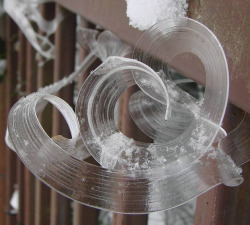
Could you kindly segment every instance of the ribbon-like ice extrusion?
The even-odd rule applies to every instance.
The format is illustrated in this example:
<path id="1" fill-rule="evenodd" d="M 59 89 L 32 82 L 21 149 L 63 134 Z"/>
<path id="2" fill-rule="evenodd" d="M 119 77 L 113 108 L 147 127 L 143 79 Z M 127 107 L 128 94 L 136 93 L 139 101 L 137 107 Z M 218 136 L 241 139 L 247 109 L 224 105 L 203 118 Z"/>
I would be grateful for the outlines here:
<path id="1" fill-rule="evenodd" d="M 72 148 L 78 133 L 78 126 L 75 115 L 70 106 L 62 100 L 57 97 L 40 93 L 36 93 L 20 100 L 15 104 L 10 113 L 8 123 L 11 138 L 19 156 L 30 170 L 40 179 L 59 192 L 73 199 L 89 205 L 114 211 L 126 213 L 142 213 L 170 208 L 177 206 L 213 187 L 223 182 L 232 181 L 234 185 L 242 181 L 242 179 L 231 160 L 224 154 L 220 152 L 214 157 L 205 156 L 198 161 L 195 161 L 184 170 L 176 172 L 170 176 L 168 168 L 164 166 L 154 165 L 150 168 L 139 170 L 122 170 L 118 171 L 105 169 L 80 160 L 67 153 Z M 50 101 L 61 111 L 69 125 L 72 136 L 71 140 L 65 139 L 63 144 L 55 143 L 55 138 L 51 139 L 45 132 L 39 123 L 36 114 L 36 104 L 42 100 Z M 99 67 L 94 73 L 98 76 L 106 75 L 107 70 L 103 71 L 103 67 Z M 72 146 L 65 150 L 64 146 Z M 108 69 L 113 70 L 114 66 Z M 126 83 L 126 78 L 122 84 Z M 133 78 L 132 74 L 128 75 Z M 110 65 L 109 59 L 107 62 Z"/>
<path id="2" fill-rule="evenodd" d="M 25 164 L 38 178 L 63 195 L 87 205 L 122 213 L 145 213 L 168 209 L 178 206 L 222 183 L 229 186 L 237 186 L 242 182 L 241 169 L 236 166 L 249 160 L 249 139 L 244 137 L 249 135 L 249 119 L 247 115 L 237 131 L 238 135 L 232 132 L 227 138 L 217 134 L 217 139 L 223 137 L 216 149 L 211 146 L 220 127 L 223 118 L 228 95 L 228 71 L 224 53 L 216 37 L 206 28 L 198 22 L 189 19 L 164 21 L 168 26 L 165 32 L 173 33 L 165 40 L 180 47 L 177 52 L 190 50 L 201 58 L 207 69 L 205 98 L 202 104 L 177 88 L 173 82 L 162 80 L 158 73 L 163 67 L 156 69 L 136 60 L 119 57 L 110 57 L 90 74 L 80 90 L 76 108 L 76 115 L 68 104 L 59 98 L 42 92 L 35 93 L 19 100 L 11 109 L 8 120 L 8 128 L 12 142 L 20 158 Z M 132 114 L 139 112 L 145 113 L 140 118 L 145 120 L 157 115 L 151 109 L 156 108 L 161 120 L 174 129 L 175 137 L 171 137 L 168 130 L 163 127 L 159 129 L 160 134 L 150 134 L 157 141 L 151 144 L 138 142 L 123 135 L 115 125 L 114 116 L 114 109 L 119 97 L 126 89 L 135 84 L 139 85 L 143 92 L 137 94 L 130 99 L 130 110 Z M 67 139 L 61 136 L 50 138 L 40 124 L 36 114 L 37 106 L 44 101 L 48 101 L 56 106 L 64 116 L 69 126 L 73 138 Z M 196 43 L 188 49 L 177 41 L 181 38 L 172 41 L 171 37 L 175 37 L 174 32 L 186 30 L 192 33 L 184 37 L 198 37 L 193 42 L 187 38 L 187 42 Z M 84 152 L 89 152 L 102 166 L 97 166 L 84 161 L 85 155 L 80 159 L 73 154 L 77 145 Z M 179 118 L 185 129 L 178 131 L 178 125 L 171 125 Z M 207 52 L 203 55 L 201 47 L 203 43 Z M 139 116 L 133 116 L 135 121 L 140 125 Z M 151 128 L 155 129 L 157 122 L 152 121 Z M 79 145 L 79 131 L 83 141 Z M 163 140 L 164 131 L 169 140 Z M 244 146 L 237 142 L 244 139 Z M 219 107 L 210 107 L 213 102 Z M 160 26 L 162 22 L 155 25 L 155 29 Z M 234 147 L 231 143 L 236 144 L 236 154 Z M 147 59 L 147 52 L 142 59 Z M 216 82 L 210 81 L 216 77 Z M 141 130 L 146 131 L 142 125 Z M 148 102 L 140 103 L 140 100 Z"/>
<path id="3" fill-rule="evenodd" d="M 63 16 L 60 12 L 52 21 L 48 21 L 43 18 L 39 10 L 40 4 L 48 2 L 52 2 L 54 0 L 4 0 L 4 9 L 9 15 L 17 24 L 31 44 L 36 50 L 40 54 L 47 59 L 51 59 L 54 58 L 54 47 L 53 43 L 49 40 L 49 36 L 55 32 L 58 26 L 62 22 Z M 30 22 L 36 23 L 40 30 L 44 32 L 45 36 L 40 34 L 35 31 Z"/>
<path id="4" fill-rule="evenodd" d="M 128 45 L 122 41 L 110 31 L 104 31 L 100 34 L 96 30 L 84 28 L 79 28 L 77 31 L 77 38 L 79 43 L 81 47 L 89 50 L 89 53 L 80 64 L 77 69 L 77 70 L 68 76 L 52 84 L 39 89 L 39 93 L 55 94 L 59 91 L 64 87 L 71 83 L 78 78 L 79 75 L 83 74 L 96 59 L 99 58 L 104 61 L 107 57 L 112 56 L 125 56 L 132 53 L 132 48 Z M 10 139 L 8 130 L 7 128 L 5 139 L 7 145 L 11 149 L 15 151 L 15 149 Z M 48 103 L 47 101 L 44 101 L 37 104 L 37 113 L 40 113 Z"/>
<path id="5" fill-rule="evenodd" d="M 156 71 L 162 71 L 168 73 L 166 62 L 171 62 L 174 58 L 182 53 L 191 53 L 199 57 L 202 62 L 206 72 L 206 86 L 204 99 L 198 102 L 191 96 L 177 87 L 173 81 L 164 79 L 163 80 L 170 96 L 172 114 L 172 118 L 166 121 L 162 120 L 164 113 L 164 106 L 159 92 L 152 81 L 146 82 L 139 74 L 135 73 L 134 78 L 142 91 L 135 93 L 130 100 L 130 111 L 133 118 L 137 125 L 149 136 L 157 141 L 164 142 L 172 140 L 171 142 L 181 142 L 183 138 L 187 137 L 195 129 L 199 129 L 200 138 L 205 142 L 201 146 L 197 146 L 200 152 L 212 144 L 219 129 L 220 131 L 219 136 L 223 135 L 223 131 L 220 127 L 223 118 L 227 103 L 229 86 L 229 79 L 227 61 L 223 50 L 219 42 L 213 33 L 203 25 L 198 22 L 191 19 L 184 18 L 164 20 L 158 23 L 146 31 L 139 40 L 133 54 L 133 58 L 137 59 L 148 65 Z M 156 62 L 155 56 L 161 55 L 163 59 L 163 63 Z M 196 127 L 197 125 L 201 128 Z"/>

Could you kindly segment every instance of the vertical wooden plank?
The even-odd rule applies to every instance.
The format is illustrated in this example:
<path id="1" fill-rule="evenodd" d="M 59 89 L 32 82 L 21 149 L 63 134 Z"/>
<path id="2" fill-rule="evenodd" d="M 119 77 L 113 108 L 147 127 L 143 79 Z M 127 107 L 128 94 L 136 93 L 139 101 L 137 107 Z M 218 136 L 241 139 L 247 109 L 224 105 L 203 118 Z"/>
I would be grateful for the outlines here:
<path id="1" fill-rule="evenodd" d="M 6 164 L 5 157 L 6 153 L 4 137 L 5 136 L 6 124 L 6 118 L 5 99 L 6 101 L 5 94 L 5 84 L 3 80 L 1 83 L 0 81 L 0 147 L 0 156 L 1 154 L 0 161 L 0 224 L 5 224 L 5 216 L 4 212 L 5 198 L 5 192 L 6 172 L 6 168 L 5 170 Z"/>
<path id="2" fill-rule="evenodd" d="M 6 100 L 5 91 L 6 87 L 5 82 L 6 82 L 6 78 L 5 76 L 0 79 L 0 147 L 0 156 L 1 154 L 0 161 L 0 224 L 5 224 L 5 215 L 4 211 L 5 199 L 5 192 L 6 172 L 6 167 L 5 154 L 6 156 L 5 140 L 4 140 L 6 128 Z M 1 17 L 0 18 L 0 37 L 2 41 L 6 41 L 6 30 L 5 17 L 3 16 Z M 4 46 L 0 46 L 3 48 L 0 48 L 1 49 L 6 50 Z M 0 53 L 3 54 L 3 52 Z"/>
<path id="3" fill-rule="evenodd" d="M 227 58 L 230 74 L 230 91 L 229 96 L 230 102 L 250 113 L 249 103 L 250 99 L 250 69 L 249 65 L 250 57 L 250 48 L 249 44 L 250 30 L 250 1 L 246 0 L 237 1 L 229 0 L 226 5 L 224 0 L 211 1 L 199 0 L 191 0 L 189 3 L 189 15 L 190 17 L 199 21 L 213 31 L 223 46 Z"/>
<path id="4" fill-rule="evenodd" d="M 73 225 L 97 225 L 98 223 L 98 212 L 99 210 L 83 205 L 76 202 L 74 202 L 73 211 Z"/>
<path id="5" fill-rule="evenodd" d="M 50 223 L 50 188 L 39 180 L 40 179 L 36 179 L 35 184 L 35 225 L 42 225 L 44 224 L 49 225 Z M 47 85 L 52 83 L 53 79 L 53 61 L 48 61 L 43 67 L 39 68 L 38 73 L 38 88 L 43 87 Z M 40 121 L 41 124 L 49 136 L 52 132 L 52 108 L 49 104 L 39 117 Z"/>
<path id="6" fill-rule="evenodd" d="M 41 180 L 36 179 L 35 188 L 35 225 L 45 225 L 43 224 L 49 225 L 50 223 L 50 193 L 51 191 L 49 187 L 40 181 Z M 54 64 L 52 60 L 51 60 L 44 65 L 38 69 L 38 88 L 43 87 L 52 83 L 53 81 L 53 68 Z M 39 117 L 40 121 L 41 124 L 47 133 L 47 134 L 51 136 L 52 132 L 52 109 L 51 105 L 48 105 Z"/>
<path id="7" fill-rule="evenodd" d="M 98 218 L 99 210 L 81 204 L 77 202 L 74 202 L 73 209 L 73 225 L 97 225 L 98 223 Z M 87 77 L 91 70 L 92 70 L 98 66 L 99 62 L 96 62 L 91 68 L 79 77 L 78 82 L 78 89 L 80 89 L 83 83 Z M 79 51 L 79 63 L 85 58 L 88 53 L 87 52 L 87 51 L 81 48 Z M 81 22 L 81 27 L 90 27 L 91 25 L 86 21 L 82 19 Z"/>
<path id="8" fill-rule="evenodd" d="M 22 32 L 20 30 L 19 33 L 19 42 L 18 47 L 19 45 L 18 54 L 18 75 L 17 73 L 18 81 L 18 98 L 22 98 L 22 93 L 25 93 L 25 89 L 26 63 L 26 39 Z M 19 195 L 19 210 L 17 216 L 17 223 L 20 224 L 24 224 L 24 197 L 25 199 L 24 192 L 24 166 L 20 159 L 17 156 L 17 180 Z"/>
<path id="9" fill-rule="evenodd" d="M 35 178 L 33 174 L 25 167 L 24 170 L 24 177 L 25 185 L 24 183 L 25 197 L 25 210 L 24 217 L 25 225 L 34 225 L 35 205 Z M 36 53 L 29 42 L 27 40 L 26 47 L 26 61 L 27 59 L 26 66 L 26 84 L 25 82 L 26 89 L 26 93 L 27 95 L 35 91 L 36 91 L 37 66 L 37 62 L 35 59 L 35 55 Z"/>
<path id="10" fill-rule="evenodd" d="M 55 58 L 56 56 L 54 67 L 54 82 L 69 74 L 74 70 L 75 38 L 75 15 L 57 5 L 56 8 L 56 13 L 63 12 L 64 16 L 64 21 L 60 25 L 55 35 L 55 45 L 56 51 Z M 51 214 L 50 219 L 51 225 L 66 225 L 70 224 L 70 200 L 52 190 L 51 195 Z M 61 116 L 58 111 L 54 110 L 53 113 L 53 123 L 52 134 L 56 135 L 60 134 L 64 136 L 69 137 L 69 130 L 67 125 L 64 120 Z M 59 96 L 69 103 L 72 104 L 73 94 L 73 86 L 71 85 L 62 90 L 59 94 Z"/>
<path id="11" fill-rule="evenodd" d="M 50 225 L 50 189 L 48 186 L 36 179 L 35 188 L 35 225 L 45 225 L 43 224 Z M 51 60 L 46 62 L 43 66 L 38 68 L 37 81 L 37 85 L 38 89 L 53 83 L 53 72 L 54 62 L 55 61 Z M 52 109 L 51 105 L 48 105 L 43 112 L 39 117 L 41 124 L 50 137 L 52 133 Z M 41 13 L 45 19 L 50 20 L 54 18 L 55 14 L 55 3 L 49 3 L 41 6 Z M 52 36 L 51 41 L 55 38 Z M 45 60 L 44 58 L 40 60 Z"/>
<path id="12" fill-rule="evenodd" d="M 148 215 L 127 215 L 114 213 L 113 221 L 112 224 L 115 225 L 138 225 L 138 224 L 142 225 L 147 224 L 147 221 Z"/>
<path id="13" fill-rule="evenodd" d="M 18 35 L 18 30 L 16 24 L 12 21 L 10 17 L 7 17 L 6 20 L 7 34 L 6 38 L 7 44 L 7 71 L 5 84 L 6 104 L 6 109 L 5 118 L 7 118 L 8 113 L 11 107 L 15 102 L 17 98 L 16 88 L 17 80 L 17 53 L 15 50 L 15 45 L 17 41 Z M 6 216 L 5 225 L 16 225 L 16 216 L 9 213 L 10 208 L 9 203 L 14 190 L 14 186 L 16 182 L 16 153 L 6 147 L 5 164 L 6 162 L 5 185 L 6 183 L 5 190 L 5 204 Z"/>
<path id="14" fill-rule="evenodd" d="M 209 224 L 218 225 L 245 225 L 250 224 L 250 216 L 249 212 L 250 204 L 250 197 L 249 193 L 250 187 L 250 163 L 247 163 L 242 167 L 243 171 L 244 182 L 240 186 L 236 187 L 228 187 L 221 185 L 213 189 L 198 197 L 197 201 L 197 205 L 195 221 L 195 225 L 211 225 Z M 235 106 L 231 105 L 226 114 L 224 121 L 224 125 L 227 131 L 233 130 L 237 126 L 241 119 L 244 114 L 244 112 Z"/>
<path id="15" fill-rule="evenodd" d="M 132 119 L 128 110 L 128 104 L 130 96 L 137 90 L 138 90 L 137 87 L 133 86 L 127 90 L 123 93 L 120 99 L 119 116 L 119 128 L 121 132 L 127 136 L 136 139 L 134 140 L 150 142 L 151 140 L 142 133 L 137 127 L 134 123 Z M 148 216 L 147 214 L 141 215 L 133 215 L 114 213 L 114 215 L 112 223 L 114 225 L 147 225 Z"/>
<path id="16" fill-rule="evenodd" d="M 236 105 L 244 109 L 249 111 L 248 107 L 249 95 L 249 59 L 250 54 L 249 47 L 249 36 L 250 32 L 249 19 L 250 2 L 246 0 L 238 1 L 228 1 L 227 5 L 223 0 L 213 1 L 193 0 L 189 4 L 189 16 L 200 21 L 211 29 L 219 39 L 225 51 L 229 66 L 230 76 L 230 101 Z M 243 176 L 245 180 L 243 184 L 236 188 L 229 188 L 222 185 L 204 194 L 198 198 L 195 224 L 221 224 L 229 225 L 234 224 L 250 224 L 250 219 L 249 215 L 250 205 L 249 191 L 250 181 L 250 168 L 249 163 L 243 166 Z M 234 121 L 237 121 L 241 113 L 242 112 L 238 109 L 230 107 L 226 120 L 225 125 L 234 127 Z"/>
<path id="17" fill-rule="evenodd" d="M 5 85 L 4 81 L 1 81 L 0 84 L 0 147 L 0 156 L 1 154 L 0 161 L 0 224 L 5 224 L 4 207 L 5 199 L 5 191 L 6 173 L 5 169 L 6 165 L 5 156 L 6 154 L 5 143 L 4 139 L 6 127 L 6 118 L 5 99 L 6 101 L 5 94 Z"/>

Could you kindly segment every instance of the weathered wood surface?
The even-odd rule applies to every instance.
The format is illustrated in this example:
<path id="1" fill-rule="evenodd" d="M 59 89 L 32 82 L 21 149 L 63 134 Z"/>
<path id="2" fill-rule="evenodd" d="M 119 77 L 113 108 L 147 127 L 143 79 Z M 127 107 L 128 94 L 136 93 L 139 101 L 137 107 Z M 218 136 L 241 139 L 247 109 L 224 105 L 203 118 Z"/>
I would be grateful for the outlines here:
<path id="1" fill-rule="evenodd" d="M 234 104 L 246 111 L 250 112 L 250 44 L 250 1 L 246 0 L 237 1 L 233 0 L 226 1 L 226 4 L 224 0 L 211 1 L 205 0 L 189 0 L 189 16 L 202 22 L 212 30 L 221 42 L 225 50 L 229 65 L 230 71 L 230 101 Z M 112 31 L 125 41 L 134 46 L 142 32 L 129 26 L 129 21 L 126 15 L 126 4 L 125 0 L 86 0 L 82 1 L 76 0 L 57 0 L 57 2 L 72 11 L 80 15 L 90 21 Z M 194 68 L 187 68 L 185 63 L 181 64 L 181 60 L 178 64 L 179 70 L 189 77 L 195 77 L 195 80 L 204 84 L 204 80 L 199 71 Z M 183 64 L 185 70 L 184 72 L 181 68 Z M 192 61 L 188 63 L 192 66 Z"/>
<path id="2" fill-rule="evenodd" d="M 51 189 L 46 185 L 36 178 L 35 187 L 35 225 L 50 225 L 50 199 Z M 53 83 L 53 72 L 54 62 L 53 60 L 49 60 L 40 67 L 38 67 L 37 76 L 37 89 Z M 50 137 L 52 133 L 52 106 L 48 105 L 39 117 L 42 126 Z M 48 3 L 50 4 L 41 5 L 41 13 L 45 19 L 50 20 L 54 18 L 55 14 L 55 3 Z M 42 63 L 45 59 L 41 57 L 41 61 Z M 53 35 L 50 38 L 53 43 Z"/>
<path id="3" fill-rule="evenodd" d="M 35 217 L 35 177 L 25 166 L 24 171 L 24 197 L 25 195 L 24 204 L 24 224 L 27 225 L 34 225 Z M 37 77 L 37 64 L 35 59 L 35 55 L 36 53 L 32 46 L 31 45 L 27 39 L 26 48 L 26 72 L 25 83 L 26 95 L 27 95 L 35 91 L 36 91 Z"/>
<path id="4" fill-rule="evenodd" d="M 5 201 L 5 197 L 6 169 L 6 157 L 5 159 L 6 153 L 5 143 L 4 136 L 5 138 L 6 120 L 6 94 L 5 96 L 6 84 L 4 78 L 2 79 L 4 80 L 0 80 L 0 147 L 0 156 L 1 154 L 0 161 L 0 211 L 0 224 L 5 224 L 5 214 L 4 209 Z M 5 17 L 1 17 L 0 20 L 0 38 L 5 41 L 6 41 L 6 28 L 5 30 L 6 24 Z"/>
<path id="5" fill-rule="evenodd" d="M 0 147 L 0 155 L 1 153 L 0 162 L 0 207 L 1 205 L 0 212 L 0 224 L 5 224 L 5 216 L 4 207 L 3 207 L 5 204 L 5 192 L 6 172 L 6 164 L 5 159 L 6 151 L 4 138 L 5 134 L 6 121 L 5 104 L 5 83 L 0 83 L 0 103 L 1 101 L 0 108 Z"/>
<path id="6" fill-rule="evenodd" d="M 133 138 L 138 141 L 143 141 L 150 142 L 150 139 L 143 134 L 138 128 L 135 124 L 130 115 L 128 108 L 128 104 L 130 96 L 136 91 L 138 90 L 137 87 L 133 86 L 127 90 L 123 93 L 119 100 L 119 107 L 118 122 L 119 130 L 124 134 L 129 137 Z M 148 216 L 146 214 L 144 215 L 127 215 L 116 213 L 114 213 L 112 224 L 113 225 L 147 225 L 147 220 Z"/>
<path id="7" fill-rule="evenodd" d="M 17 100 L 16 83 L 17 85 L 17 63 L 18 57 L 17 52 L 15 49 L 15 45 L 18 39 L 18 29 L 15 23 L 8 16 L 6 19 L 6 34 L 7 56 L 7 69 L 5 81 L 5 96 L 6 102 L 5 107 L 5 118 L 7 118 L 8 113 L 10 109 Z M 17 158 L 16 153 L 6 147 L 5 148 L 5 197 L 5 202 L 4 209 L 6 214 L 5 221 L 6 225 L 16 225 L 16 215 L 12 215 L 10 212 L 11 206 L 10 208 L 9 202 L 14 191 L 14 186 L 16 183 L 16 162 Z"/>
<path id="8" fill-rule="evenodd" d="M 19 86 L 18 89 L 18 99 L 22 97 L 25 92 L 25 84 L 26 78 L 25 80 L 26 74 L 26 43 L 27 41 L 24 35 L 20 29 L 19 31 L 19 37 L 18 62 L 18 69 L 17 73 Z M 19 208 L 17 216 L 17 223 L 20 224 L 24 224 L 24 218 L 25 204 L 24 206 L 25 201 L 25 197 L 24 192 L 25 194 L 24 187 L 24 166 L 20 159 L 17 157 L 16 167 L 17 173 L 17 182 L 19 194 Z"/>
<path id="9" fill-rule="evenodd" d="M 65 76 L 69 75 L 74 69 L 75 39 L 75 15 L 69 12 L 61 7 L 57 5 L 56 8 L 56 13 L 64 12 L 65 17 L 64 21 L 60 25 L 56 32 L 55 37 L 55 55 L 56 59 L 54 65 L 54 82 L 59 80 Z M 71 201 L 60 194 L 56 193 L 53 189 L 51 192 L 51 201 L 50 224 L 53 225 L 66 225 L 70 224 L 70 205 Z M 69 138 L 70 137 L 69 130 L 68 126 L 58 110 L 53 109 L 52 132 L 52 136 L 58 135 L 62 135 Z M 58 93 L 60 97 L 70 104 L 72 104 L 73 98 L 73 88 L 71 84 Z"/>
<path id="10" fill-rule="evenodd" d="M 74 202 L 73 207 L 73 225 L 98 225 L 98 221 L 99 209 L 91 208 L 93 207 L 86 206 L 77 202 Z M 85 73 L 80 75 L 78 79 L 78 89 L 79 91 L 83 83 L 86 79 L 90 72 L 90 71 L 94 70 L 98 65 L 99 63 L 98 61 L 92 65 Z M 85 58 L 88 53 L 85 49 L 81 48 L 79 48 L 78 57 L 78 64 L 80 64 L 84 58 Z M 80 23 L 80 27 L 91 28 L 92 25 L 85 20 L 81 19 Z M 92 160 L 94 161 L 93 157 Z"/>

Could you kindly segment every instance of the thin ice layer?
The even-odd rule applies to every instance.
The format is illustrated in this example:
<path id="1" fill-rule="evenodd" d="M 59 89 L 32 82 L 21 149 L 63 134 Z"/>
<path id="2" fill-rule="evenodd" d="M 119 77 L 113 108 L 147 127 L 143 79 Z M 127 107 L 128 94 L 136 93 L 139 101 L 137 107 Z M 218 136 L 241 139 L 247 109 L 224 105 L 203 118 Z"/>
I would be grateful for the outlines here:
<path id="1" fill-rule="evenodd" d="M 131 47 L 122 41 L 112 33 L 109 31 L 104 31 L 98 36 L 99 32 L 95 30 L 91 29 L 83 28 L 79 28 L 77 32 L 78 42 L 83 48 L 87 48 L 90 52 L 89 53 L 80 64 L 77 69 L 77 70 L 70 74 L 69 76 L 65 77 L 58 81 L 52 84 L 39 89 L 38 92 L 46 94 L 54 94 L 61 90 L 64 87 L 68 85 L 78 78 L 78 76 L 84 73 L 89 67 L 98 57 L 102 60 L 111 55 L 124 56 L 131 53 L 132 50 Z M 10 139 L 8 130 L 7 128 L 5 137 L 5 141 L 9 148 L 15 151 L 14 147 Z M 37 105 L 37 113 L 40 113 L 44 108 L 48 102 L 46 101 L 40 101 Z"/>
<path id="2" fill-rule="evenodd" d="M 194 104 L 191 97 L 181 92 L 172 96 L 170 94 L 165 96 L 165 100 L 170 101 L 170 109 L 175 103 L 176 97 L 180 95 L 181 98 L 178 104 L 185 103 L 184 109 L 192 112 L 192 120 L 190 126 L 180 135 L 173 140 L 167 142 L 163 141 L 156 144 L 142 143 L 128 138 L 119 132 L 114 121 L 114 108 L 117 101 L 122 92 L 135 84 L 133 73 L 139 72 L 141 77 L 144 74 L 149 83 L 157 83 L 161 88 L 158 90 L 163 90 L 162 99 L 167 89 L 163 82 L 159 82 L 157 74 L 144 64 L 132 59 L 127 59 L 120 57 L 110 57 L 89 76 L 80 91 L 76 111 L 80 126 L 81 135 L 83 140 L 91 155 L 105 168 L 119 170 L 141 170 L 165 166 L 166 176 L 172 176 L 178 171 L 182 171 L 193 164 L 197 160 L 207 153 L 210 141 L 213 137 L 213 133 L 217 130 L 217 125 L 207 121 L 205 116 L 200 111 L 198 105 Z"/>
<path id="3" fill-rule="evenodd" d="M 168 74 L 168 66 L 175 58 L 177 56 L 184 53 L 189 53 L 198 57 L 202 62 L 206 72 L 206 86 L 204 96 L 204 100 L 200 106 L 197 104 L 185 104 L 185 102 L 181 103 L 183 107 L 189 107 L 188 111 L 198 111 L 198 117 L 194 114 L 197 119 L 201 118 L 204 122 L 204 138 L 207 138 L 203 146 L 210 146 L 213 142 L 220 128 L 224 115 L 228 99 L 229 83 L 229 76 L 228 67 L 224 51 L 220 43 L 214 34 L 205 26 L 198 22 L 188 18 L 177 18 L 175 19 L 164 20 L 159 22 L 145 32 L 143 34 L 137 43 L 133 54 L 133 58 L 139 60 L 152 68 L 156 71 L 162 71 L 166 74 Z M 144 93 L 161 103 L 160 95 L 150 91 L 149 93 L 150 88 L 145 89 L 143 84 L 140 82 L 141 78 L 134 73 L 134 78 L 137 84 L 144 92 Z M 168 88 L 169 95 L 171 95 L 174 103 L 178 98 L 179 94 L 173 83 L 163 80 Z M 157 59 L 157 55 L 161 60 Z M 161 78 L 160 74 L 158 73 L 159 77 Z M 154 89 L 153 84 L 151 88 Z M 170 105 L 170 112 L 171 110 L 171 103 Z M 177 65 L 181 67 L 183 65 Z"/>
<path id="4" fill-rule="evenodd" d="M 8 126 L 12 140 L 20 158 L 25 164 L 37 177 L 48 185 L 62 194 L 81 203 L 108 210 L 125 213 L 147 213 L 172 208 L 184 203 L 189 200 L 218 185 L 229 180 L 235 185 L 242 182 L 242 178 L 232 165 L 231 161 L 221 151 L 214 157 L 210 157 L 204 156 L 199 162 L 197 161 L 185 170 L 178 172 L 169 177 L 165 167 L 160 167 L 149 169 L 130 171 L 111 171 L 88 163 L 71 156 L 62 148 L 64 145 L 57 144 L 50 138 L 47 135 L 40 124 L 36 116 L 36 103 L 42 99 L 46 99 L 55 104 L 62 113 L 69 125 L 72 135 L 72 142 L 77 136 L 77 125 L 74 114 L 70 106 L 65 102 L 57 97 L 38 93 L 29 96 L 20 100 L 14 105 L 10 112 L 8 122 Z"/>

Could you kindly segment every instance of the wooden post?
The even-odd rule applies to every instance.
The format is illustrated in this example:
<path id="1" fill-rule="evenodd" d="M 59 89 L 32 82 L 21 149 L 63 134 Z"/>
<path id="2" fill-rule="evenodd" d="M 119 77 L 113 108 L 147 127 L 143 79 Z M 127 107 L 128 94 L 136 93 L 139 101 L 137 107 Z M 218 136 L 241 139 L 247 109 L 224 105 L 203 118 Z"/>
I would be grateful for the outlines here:
<path id="1" fill-rule="evenodd" d="M 0 81 L 0 147 L 0 156 L 1 154 L 0 161 L 0 224 L 6 224 L 5 221 L 5 214 L 4 210 L 5 202 L 5 194 L 6 188 L 5 190 L 6 176 L 6 155 L 5 140 L 4 140 L 6 129 L 6 100 L 5 89 L 6 91 L 6 73 L 5 75 Z M 5 15 L 3 18 L 3 15 L 0 19 L 0 38 L 4 41 L 6 41 L 6 36 L 5 31 L 6 33 Z"/>
<path id="2" fill-rule="evenodd" d="M 120 103 L 119 112 L 119 128 L 121 132 L 127 136 L 139 141 L 146 141 L 150 142 L 151 140 L 142 133 L 137 127 L 130 116 L 128 109 L 128 104 L 130 96 L 137 90 L 139 90 L 135 87 L 130 88 L 124 92 L 120 98 L 119 105 Z M 130 215 L 124 214 L 114 213 L 113 221 L 112 224 L 115 225 L 147 225 L 148 214 L 140 215 Z"/>
<path id="3" fill-rule="evenodd" d="M 73 225 L 98 225 L 98 218 L 99 210 L 97 209 L 86 206 L 77 202 L 74 202 L 73 209 Z M 95 65 L 93 66 L 95 67 L 91 68 L 79 77 L 78 82 L 79 86 L 77 87 L 80 89 L 83 83 L 89 74 L 91 70 L 97 66 L 99 65 Z M 81 48 L 80 47 L 79 54 L 79 63 L 85 58 L 88 53 L 87 52 L 87 51 Z M 80 24 L 81 22 L 81 27 L 87 27 L 85 28 L 91 27 L 91 26 L 88 22 L 83 19 L 81 19 Z"/>
<path id="4" fill-rule="evenodd" d="M 24 178 L 25 182 L 24 186 L 25 196 L 25 205 L 24 220 L 25 225 L 34 225 L 35 217 L 35 177 L 25 166 L 24 171 Z M 35 55 L 36 53 L 31 44 L 27 40 L 26 49 L 26 61 L 27 59 L 26 66 L 26 95 L 27 95 L 35 91 L 36 91 L 37 69 L 37 62 L 35 59 Z"/>
<path id="5" fill-rule="evenodd" d="M 48 186 L 43 183 L 38 179 L 36 179 L 35 186 L 35 225 L 45 225 L 43 224 L 50 225 L 50 196 L 51 190 Z M 48 85 L 53 83 L 53 74 L 54 60 L 49 60 L 42 66 L 38 68 L 37 81 L 37 89 Z M 53 135 L 52 134 L 52 106 L 48 105 L 44 110 L 40 116 L 40 120 L 41 124 L 49 136 Z M 54 18 L 55 14 L 55 3 L 48 3 L 41 6 L 41 13 L 45 19 L 50 20 Z M 52 43 L 54 38 L 52 35 L 51 39 Z M 45 60 L 43 57 L 41 60 Z"/>
<path id="6" fill-rule="evenodd" d="M 25 92 L 26 74 L 26 43 L 27 41 L 21 30 L 19 30 L 19 37 L 18 62 L 18 68 L 17 72 L 18 82 L 17 89 L 18 87 L 18 98 L 24 97 L 22 96 Z M 20 224 L 24 224 L 25 200 L 24 202 L 25 197 L 24 184 L 24 166 L 20 159 L 17 156 L 17 180 L 19 195 L 19 208 L 17 216 L 17 223 Z"/>
<path id="7" fill-rule="evenodd" d="M 55 49 L 56 47 L 54 70 L 54 82 L 60 79 L 69 74 L 74 70 L 75 38 L 75 15 L 57 5 L 56 8 L 56 13 L 63 12 L 64 16 L 64 20 L 60 25 L 55 35 Z M 70 222 L 70 200 L 52 190 L 51 195 L 51 210 L 50 221 L 51 225 L 68 225 Z M 69 137 L 69 130 L 67 125 L 62 117 L 58 111 L 53 111 L 53 123 L 52 134 L 56 135 L 60 134 L 64 136 Z M 63 99 L 70 104 L 72 104 L 73 94 L 73 89 L 72 84 L 62 90 L 59 95 Z"/>
<path id="8" fill-rule="evenodd" d="M 7 17 L 6 20 L 7 34 L 6 38 L 7 46 L 7 71 L 5 83 L 6 108 L 5 117 L 6 118 L 8 117 L 8 113 L 11 107 L 15 102 L 17 98 L 16 88 L 17 80 L 17 53 L 15 49 L 15 45 L 18 39 L 18 30 L 16 24 L 12 21 L 10 17 Z M 14 190 L 14 186 L 16 182 L 16 153 L 6 147 L 5 158 L 6 167 L 5 174 L 5 208 L 6 214 L 5 225 L 16 225 L 16 215 L 11 215 L 10 210 L 9 202 Z"/>

